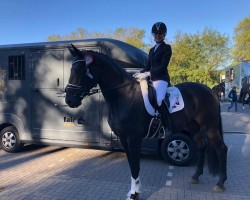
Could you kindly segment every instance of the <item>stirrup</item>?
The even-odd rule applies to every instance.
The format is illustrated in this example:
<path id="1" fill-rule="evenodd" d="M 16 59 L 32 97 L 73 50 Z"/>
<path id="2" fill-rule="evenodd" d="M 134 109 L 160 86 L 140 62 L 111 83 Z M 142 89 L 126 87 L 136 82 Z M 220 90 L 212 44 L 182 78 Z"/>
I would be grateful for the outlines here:
<path id="1" fill-rule="evenodd" d="M 147 134 L 143 139 L 149 138 L 153 138 L 156 137 L 157 133 L 159 133 L 160 128 L 162 127 L 162 123 L 161 119 L 157 116 L 156 116 L 152 118 L 149 125 Z"/>

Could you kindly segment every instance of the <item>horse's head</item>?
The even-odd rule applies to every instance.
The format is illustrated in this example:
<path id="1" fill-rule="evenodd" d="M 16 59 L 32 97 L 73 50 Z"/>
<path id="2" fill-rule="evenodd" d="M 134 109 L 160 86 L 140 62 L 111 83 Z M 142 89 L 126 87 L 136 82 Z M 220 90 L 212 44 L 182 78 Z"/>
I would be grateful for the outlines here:
<path id="1" fill-rule="evenodd" d="M 72 46 L 72 50 L 70 47 L 69 49 L 71 53 L 74 58 L 72 64 L 70 76 L 69 81 L 65 89 L 66 95 L 66 96 L 65 100 L 69 107 L 75 108 L 81 105 L 81 102 L 84 97 L 89 95 L 90 94 L 90 90 L 97 85 L 97 81 L 95 77 L 94 78 L 94 73 L 90 68 L 92 61 L 93 63 L 93 58 L 91 54 L 86 51 L 82 51 L 78 49 L 73 45 Z"/>

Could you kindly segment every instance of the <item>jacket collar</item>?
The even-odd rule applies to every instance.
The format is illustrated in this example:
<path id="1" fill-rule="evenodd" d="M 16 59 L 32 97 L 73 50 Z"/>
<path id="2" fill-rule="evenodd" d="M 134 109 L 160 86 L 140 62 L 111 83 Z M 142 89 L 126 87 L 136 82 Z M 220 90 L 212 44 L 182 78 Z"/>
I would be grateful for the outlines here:
<path id="1" fill-rule="evenodd" d="M 154 49 L 156 45 L 153 47 L 153 54 L 155 54 L 158 50 L 162 48 L 165 43 L 163 40 L 161 43 L 158 43 L 159 45 L 155 51 Z"/>

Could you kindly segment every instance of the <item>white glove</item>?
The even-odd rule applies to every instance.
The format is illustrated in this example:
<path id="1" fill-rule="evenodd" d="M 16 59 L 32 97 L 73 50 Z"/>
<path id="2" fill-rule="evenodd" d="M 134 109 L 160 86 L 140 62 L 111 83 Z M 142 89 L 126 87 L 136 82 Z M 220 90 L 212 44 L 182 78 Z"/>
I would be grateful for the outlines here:
<path id="1" fill-rule="evenodd" d="M 146 72 L 142 73 L 136 73 L 132 76 L 135 78 L 141 80 L 145 79 L 151 75 L 150 72 Z"/>
<path id="2" fill-rule="evenodd" d="M 140 72 L 138 72 L 132 75 L 135 79 L 139 73 L 140 75 Z"/>

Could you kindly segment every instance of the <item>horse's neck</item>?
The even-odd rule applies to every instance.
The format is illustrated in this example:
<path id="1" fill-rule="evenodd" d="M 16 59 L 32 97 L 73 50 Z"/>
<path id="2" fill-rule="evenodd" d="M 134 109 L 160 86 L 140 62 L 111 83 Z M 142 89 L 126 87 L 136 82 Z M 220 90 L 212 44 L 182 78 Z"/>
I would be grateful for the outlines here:
<path id="1" fill-rule="evenodd" d="M 100 62 L 96 65 L 98 66 L 99 78 L 98 83 L 102 92 L 103 92 L 104 97 L 108 99 L 110 95 L 111 96 L 113 97 L 118 95 L 119 96 L 123 95 L 123 89 L 124 91 L 123 85 L 132 82 L 132 78 L 124 69 L 119 66 L 116 66 L 114 62 L 109 60 L 104 59 L 100 59 Z"/>
<path id="2" fill-rule="evenodd" d="M 99 78 L 98 83 L 105 99 L 111 110 L 120 107 L 119 110 L 123 107 L 125 107 L 131 105 L 130 101 L 134 100 L 134 98 L 138 98 L 142 96 L 137 97 L 135 94 L 136 90 L 140 88 L 139 84 L 136 84 L 131 75 L 128 74 L 128 72 L 111 59 L 105 56 L 100 55 L 99 59 L 97 61 L 96 66 L 98 66 Z"/>
<path id="3" fill-rule="evenodd" d="M 100 56 L 97 62 L 98 69 L 97 69 L 99 74 L 99 78 L 98 82 L 102 90 L 106 90 L 112 88 L 113 88 L 124 83 L 126 79 L 130 78 L 129 77 L 127 73 L 124 69 L 119 66 L 112 60 L 111 59 L 104 56 Z"/>
<path id="4" fill-rule="evenodd" d="M 111 73 L 109 74 L 106 75 L 108 76 L 104 76 L 106 74 L 102 74 L 103 76 L 101 80 L 100 79 L 99 85 L 103 94 L 104 98 L 108 101 L 113 101 L 115 98 L 117 102 L 120 98 L 123 98 L 128 95 L 129 89 L 133 81 L 132 78 L 130 78 L 126 76 L 121 76 L 121 74 Z"/>
<path id="5" fill-rule="evenodd" d="M 125 82 L 130 79 L 129 78 L 125 73 L 123 76 L 123 74 L 116 71 L 107 71 L 103 70 L 105 71 L 101 72 L 101 77 L 99 83 L 102 88 L 105 89 L 113 88 L 125 83 Z"/>

